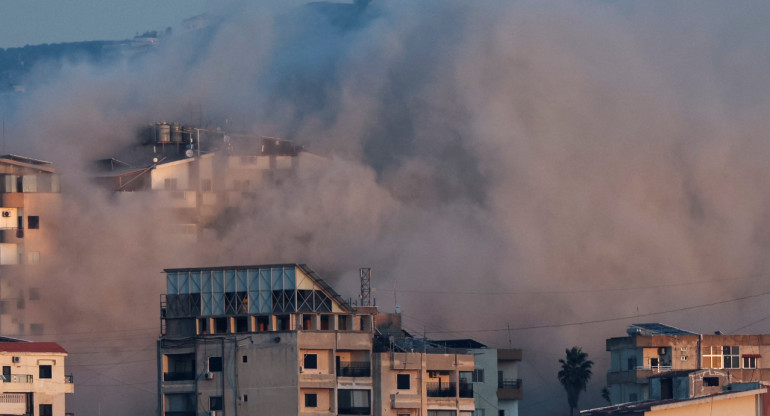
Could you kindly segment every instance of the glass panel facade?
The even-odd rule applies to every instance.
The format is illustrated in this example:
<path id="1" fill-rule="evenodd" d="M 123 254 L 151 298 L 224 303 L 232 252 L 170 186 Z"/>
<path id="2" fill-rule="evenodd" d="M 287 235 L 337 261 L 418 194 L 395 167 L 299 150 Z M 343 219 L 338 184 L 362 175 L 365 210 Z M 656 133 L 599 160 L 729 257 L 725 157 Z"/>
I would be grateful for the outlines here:
<path id="1" fill-rule="evenodd" d="M 294 265 L 284 267 L 262 267 L 243 269 L 205 270 L 167 273 L 167 295 L 178 295 L 199 294 L 201 316 L 210 316 L 244 314 L 295 313 L 300 306 L 303 311 L 331 312 L 331 299 L 320 291 L 309 290 L 303 291 L 300 302 L 297 301 L 296 280 L 296 271 Z"/>

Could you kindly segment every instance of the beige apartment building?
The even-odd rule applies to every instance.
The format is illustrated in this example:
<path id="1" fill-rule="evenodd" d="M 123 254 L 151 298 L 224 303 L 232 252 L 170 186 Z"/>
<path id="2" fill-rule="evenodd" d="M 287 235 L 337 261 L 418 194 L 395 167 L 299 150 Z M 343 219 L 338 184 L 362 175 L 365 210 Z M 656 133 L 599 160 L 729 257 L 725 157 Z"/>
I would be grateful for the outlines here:
<path id="1" fill-rule="evenodd" d="M 159 206 L 165 208 L 170 220 L 165 222 L 169 229 L 163 230 L 194 241 L 200 233 L 212 231 L 217 226 L 236 219 L 239 207 L 259 197 L 259 193 L 270 187 L 278 186 L 298 174 L 299 169 L 323 165 L 323 159 L 288 140 L 264 137 L 250 137 L 181 126 L 177 124 L 158 123 L 148 128 L 149 135 L 140 136 L 141 143 L 114 157 L 97 161 L 97 182 L 118 193 L 117 198 L 136 198 L 135 192 L 150 193 Z"/>
<path id="2" fill-rule="evenodd" d="M 13 155 L 0 156 L 0 333 L 8 335 L 40 335 L 43 331 L 43 318 L 34 307 L 35 302 L 40 300 L 46 274 L 43 271 L 55 252 L 55 234 L 59 220 L 61 205 L 59 177 L 49 162 Z"/>
<path id="3" fill-rule="evenodd" d="M 657 323 L 633 324 L 627 330 L 627 336 L 607 339 L 606 348 L 611 354 L 611 365 L 606 378 L 612 404 L 653 399 L 679 399 L 699 397 L 717 393 L 727 384 L 759 381 L 770 382 L 770 363 L 767 359 L 770 354 L 770 335 L 699 334 Z"/>
<path id="4" fill-rule="evenodd" d="M 172 416 L 257 414 L 268 416 L 304 415 L 309 416 L 353 415 L 470 416 L 476 411 L 473 385 L 474 355 L 463 351 L 431 350 L 404 351 L 387 345 L 398 343 L 380 330 L 383 315 L 373 306 L 353 306 L 344 300 L 310 268 L 301 264 L 265 265 L 183 269 L 166 269 L 167 287 L 161 306 L 162 334 L 158 342 L 159 415 Z"/>
<path id="5" fill-rule="evenodd" d="M 25 342 L 21 341 L 9 342 L 5 338 L 0 344 L 0 366 L 2 366 L 2 375 L 0 383 L 0 414 L 7 415 L 52 416 L 65 416 L 65 395 L 74 393 L 74 386 L 72 376 L 65 373 L 65 360 L 67 353 L 62 347 L 55 343 L 49 342 Z"/>

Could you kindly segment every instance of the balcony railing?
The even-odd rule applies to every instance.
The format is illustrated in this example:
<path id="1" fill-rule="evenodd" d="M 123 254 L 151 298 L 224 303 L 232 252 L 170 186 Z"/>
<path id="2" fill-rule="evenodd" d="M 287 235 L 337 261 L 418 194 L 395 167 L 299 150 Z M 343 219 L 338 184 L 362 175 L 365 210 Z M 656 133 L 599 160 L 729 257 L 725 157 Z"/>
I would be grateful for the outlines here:
<path id="1" fill-rule="evenodd" d="M 522 380 L 520 379 L 501 379 L 503 380 L 498 380 L 498 388 L 500 389 L 504 388 L 519 389 L 521 386 Z"/>
<path id="2" fill-rule="evenodd" d="M 197 416 L 197 412 L 195 411 L 169 411 L 164 413 L 165 416 Z"/>
<path id="3" fill-rule="evenodd" d="M 658 365 L 654 366 L 638 366 L 634 369 L 639 370 L 646 370 L 651 371 L 654 373 L 658 373 L 670 371 L 672 370 L 672 366 L 669 366 Z"/>
<path id="4" fill-rule="evenodd" d="M 338 377 L 371 377 L 370 362 L 341 362 L 338 369 Z"/>
<path id="5" fill-rule="evenodd" d="M 459 397 L 464 398 L 473 398 L 473 384 L 464 382 L 459 383 Z"/>
<path id="6" fill-rule="evenodd" d="M 195 372 L 169 372 L 164 374 L 164 381 L 174 381 L 191 380 L 195 380 Z"/>
<path id="7" fill-rule="evenodd" d="M 457 394 L 456 389 L 456 382 L 432 382 L 430 383 L 426 383 L 426 389 L 427 397 L 456 397 Z"/>
<path id="8" fill-rule="evenodd" d="M 10 383 L 33 383 L 33 376 L 24 374 L 15 374 L 13 375 L 6 375 L 0 376 L 3 382 Z"/>
<path id="9" fill-rule="evenodd" d="M 74 382 L 74 380 L 73 375 L 65 375 L 65 384 L 73 384 Z"/>

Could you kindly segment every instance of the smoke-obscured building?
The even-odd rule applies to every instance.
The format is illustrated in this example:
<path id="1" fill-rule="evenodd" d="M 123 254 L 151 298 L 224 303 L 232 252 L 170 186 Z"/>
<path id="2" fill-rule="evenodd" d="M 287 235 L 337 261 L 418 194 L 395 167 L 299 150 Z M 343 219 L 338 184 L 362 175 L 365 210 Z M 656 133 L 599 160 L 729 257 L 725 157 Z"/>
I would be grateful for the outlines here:
<path id="1" fill-rule="evenodd" d="M 346 302 L 308 266 L 297 264 L 243 266 L 165 270 L 168 288 L 161 305 L 161 337 L 158 343 L 159 415 L 171 416 L 256 414 L 280 416 L 292 415 L 463 416 L 495 414 L 508 416 L 517 414 L 496 403 L 492 413 L 475 404 L 476 392 L 487 395 L 480 386 L 486 382 L 497 397 L 501 391 L 508 393 L 505 381 L 518 375 L 508 363 L 520 360 L 520 350 L 493 350 L 477 343 L 468 348 L 411 338 L 400 329 L 400 314 L 380 314 L 374 306 L 353 306 Z M 486 370 L 477 371 L 476 359 L 486 355 L 491 356 Z M 507 375 L 500 378 L 497 371 L 508 371 Z"/>
<path id="2" fill-rule="evenodd" d="M 74 393 L 74 386 L 72 376 L 65 373 L 65 359 L 68 353 L 62 347 L 55 343 L 49 342 L 27 342 L 21 341 L 11 342 L 3 337 L 0 341 L 0 365 L 2 369 L 2 377 L 0 377 L 0 414 L 7 415 L 51 416 L 65 416 L 65 395 Z"/>
<path id="3" fill-rule="evenodd" d="M 139 143 L 113 158 L 97 161 L 97 181 L 124 198 L 131 198 L 134 192 L 150 192 L 158 200 L 158 205 L 172 211 L 167 231 L 193 239 L 201 233 L 237 219 L 239 207 L 259 197 L 259 193 L 270 187 L 278 186 L 295 175 L 300 167 L 313 166 L 323 163 L 321 158 L 305 151 L 302 147 L 283 139 L 225 134 L 221 132 L 158 122 L 141 134 Z"/>
<path id="4" fill-rule="evenodd" d="M 55 235 L 58 225 L 61 206 L 59 177 L 49 162 L 13 155 L 0 156 L 0 333 L 19 335 L 25 334 L 38 335 L 43 333 L 43 317 L 36 314 L 34 303 L 40 300 L 45 277 L 42 271 L 55 254 Z"/>
<path id="5" fill-rule="evenodd" d="M 627 330 L 627 336 L 607 339 L 606 348 L 611 354 L 611 364 L 607 376 L 607 386 L 609 390 L 611 403 L 635 402 L 651 399 L 679 399 L 692 398 L 719 393 L 728 384 L 747 382 L 770 382 L 770 334 L 754 335 L 699 334 L 657 323 L 633 324 Z"/>

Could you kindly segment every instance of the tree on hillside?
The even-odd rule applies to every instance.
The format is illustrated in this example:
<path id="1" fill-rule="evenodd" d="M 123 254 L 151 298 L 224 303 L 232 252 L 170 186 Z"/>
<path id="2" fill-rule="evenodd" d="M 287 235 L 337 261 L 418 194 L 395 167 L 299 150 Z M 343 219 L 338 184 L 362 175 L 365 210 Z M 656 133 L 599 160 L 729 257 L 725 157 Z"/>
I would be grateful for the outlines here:
<path id="1" fill-rule="evenodd" d="M 561 364 L 561 369 L 558 374 L 558 378 L 567 393 L 567 397 L 570 408 L 570 415 L 573 415 L 574 410 L 577 406 L 581 391 L 586 391 L 587 384 L 592 375 L 592 370 L 593 362 L 587 359 L 589 355 L 582 351 L 580 347 L 574 346 L 570 349 L 565 349 L 566 355 L 565 359 L 558 359 Z"/>

